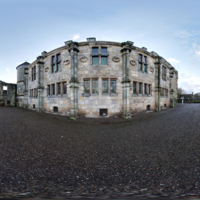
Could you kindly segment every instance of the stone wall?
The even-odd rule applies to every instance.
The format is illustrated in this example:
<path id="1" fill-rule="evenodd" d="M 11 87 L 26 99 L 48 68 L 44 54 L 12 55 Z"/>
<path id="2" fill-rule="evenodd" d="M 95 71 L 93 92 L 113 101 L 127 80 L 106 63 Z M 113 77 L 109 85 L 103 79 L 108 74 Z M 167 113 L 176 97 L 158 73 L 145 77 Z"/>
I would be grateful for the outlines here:
<path id="1" fill-rule="evenodd" d="M 16 104 L 16 84 L 5 83 L 5 82 L 0 81 L 0 106 L 15 106 Z M 5 90 L 4 88 L 5 86 Z"/>
<path id="2" fill-rule="evenodd" d="M 146 48 L 140 48 L 136 47 L 130 42 L 121 43 L 113 42 L 101 42 L 97 41 L 76 43 L 72 41 L 68 41 L 65 46 L 59 48 L 47 53 L 46 52 L 37 58 L 38 59 L 28 66 L 28 90 L 27 94 L 28 98 L 27 104 L 28 108 L 46 112 L 76 117 L 78 115 L 84 115 L 87 117 L 99 117 L 100 113 L 100 109 L 107 109 L 107 116 L 117 115 L 119 114 L 128 117 L 133 113 L 148 110 L 158 111 L 163 108 L 170 107 L 171 104 L 175 105 L 177 90 L 177 72 L 167 61 L 154 52 L 148 52 Z M 52 57 L 59 55 L 60 63 L 60 70 L 52 73 Z M 99 64 L 93 65 L 92 62 L 93 57 L 92 53 L 92 47 L 98 48 L 99 52 L 97 56 Z M 101 54 L 101 48 L 107 48 L 107 65 L 101 64 L 102 55 Z M 116 84 L 116 90 L 113 94 L 111 90 L 111 80 Z M 108 84 L 108 93 L 103 93 L 103 82 Z M 162 76 L 162 69 L 163 65 L 166 69 L 166 81 Z M 32 71 L 35 66 L 36 70 L 36 78 L 32 81 Z M 144 62 L 142 64 L 142 71 L 140 67 L 139 55 L 141 55 Z M 93 84 L 97 85 L 95 89 L 98 91 L 93 92 Z M 66 87 L 66 94 L 63 93 L 63 87 Z M 176 72 L 172 78 L 171 71 Z M 89 88 L 85 87 L 86 81 Z M 172 88 L 174 92 L 171 94 Z"/>

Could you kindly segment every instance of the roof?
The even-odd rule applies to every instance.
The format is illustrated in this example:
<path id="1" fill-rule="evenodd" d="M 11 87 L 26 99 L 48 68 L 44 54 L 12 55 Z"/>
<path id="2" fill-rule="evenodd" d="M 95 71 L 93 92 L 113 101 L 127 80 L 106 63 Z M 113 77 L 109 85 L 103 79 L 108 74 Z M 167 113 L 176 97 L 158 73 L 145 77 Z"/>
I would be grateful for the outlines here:
<path id="1" fill-rule="evenodd" d="M 24 62 L 17 66 L 16 69 L 21 66 L 24 65 L 30 65 L 30 62 L 29 64 L 26 60 L 26 62 Z"/>

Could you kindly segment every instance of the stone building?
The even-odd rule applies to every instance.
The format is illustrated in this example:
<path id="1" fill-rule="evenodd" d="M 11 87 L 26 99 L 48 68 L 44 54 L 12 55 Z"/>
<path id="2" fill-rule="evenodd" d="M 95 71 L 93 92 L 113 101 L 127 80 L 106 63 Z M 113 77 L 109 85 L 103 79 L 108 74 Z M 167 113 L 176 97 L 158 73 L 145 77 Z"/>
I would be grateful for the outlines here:
<path id="1" fill-rule="evenodd" d="M 16 104 L 16 84 L 8 83 L 6 83 L 2 81 L 0 81 L 0 106 L 15 106 Z"/>
<path id="2" fill-rule="evenodd" d="M 78 43 L 73 41 L 67 41 L 64 46 L 60 47 L 49 52 L 44 51 L 35 61 L 30 64 L 26 62 L 17 67 L 18 81 L 17 83 L 18 105 L 41 112 L 54 113 L 68 116 L 75 118 L 79 115 L 84 115 L 88 117 L 110 116 L 119 114 L 126 118 L 130 118 L 132 113 L 139 112 L 146 110 L 159 111 L 163 108 L 176 106 L 177 96 L 177 88 L 178 72 L 163 58 L 154 52 L 148 52 L 146 47 L 139 48 L 129 41 L 123 43 L 106 41 L 98 41 L 94 38 L 87 38 L 87 41 Z"/>

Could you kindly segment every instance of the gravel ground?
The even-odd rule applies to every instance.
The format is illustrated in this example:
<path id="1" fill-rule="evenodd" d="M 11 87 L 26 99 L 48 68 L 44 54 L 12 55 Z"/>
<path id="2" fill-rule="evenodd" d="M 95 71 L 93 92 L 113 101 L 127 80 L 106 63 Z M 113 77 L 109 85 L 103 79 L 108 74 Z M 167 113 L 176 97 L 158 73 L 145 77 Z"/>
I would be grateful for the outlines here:
<path id="1" fill-rule="evenodd" d="M 184 197 L 193 196 L 200 197 L 200 104 L 179 104 L 176 108 L 162 111 L 159 113 L 153 113 L 141 114 L 128 121 L 120 118 L 99 119 L 89 119 L 81 118 L 76 121 L 70 121 L 65 117 L 47 114 L 40 114 L 33 111 L 17 108 L 12 108 L 0 107 L 0 197 L 20 197 L 24 196 L 29 197 L 39 196 L 46 197 L 59 197 L 76 198 L 84 196 L 89 197 L 107 197 L 105 198 L 146 196 L 152 198 L 158 196 L 179 196 Z"/>

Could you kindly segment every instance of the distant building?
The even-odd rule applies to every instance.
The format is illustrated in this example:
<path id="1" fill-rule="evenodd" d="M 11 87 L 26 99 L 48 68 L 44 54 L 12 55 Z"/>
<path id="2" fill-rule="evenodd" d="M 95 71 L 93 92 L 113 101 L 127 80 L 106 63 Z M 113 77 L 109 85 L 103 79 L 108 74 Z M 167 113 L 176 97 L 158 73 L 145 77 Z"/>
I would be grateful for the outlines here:
<path id="1" fill-rule="evenodd" d="M 16 84 L 8 83 L 1 81 L 0 82 L 0 106 L 15 106 L 16 104 L 16 94 L 17 96 L 16 90 L 17 92 L 16 88 Z"/>
<path id="2" fill-rule="evenodd" d="M 79 115 L 84 115 L 88 117 L 110 116 L 120 114 L 126 118 L 130 117 L 132 113 L 148 110 L 158 111 L 163 108 L 174 107 L 177 101 L 177 88 L 178 72 L 163 58 L 154 52 L 148 52 L 146 47 L 139 48 L 133 45 L 133 42 L 128 41 L 123 43 L 106 41 L 98 41 L 94 38 L 88 38 L 86 42 L 79 42 L 67 41 L 64 46 L 60 47 L 49 52 L 43 52 L 34 62 L 30 64 L 26 62 L 17 67 L 17 84 L 18 106 L 34 109 L 40 112 L 55 113 L 70 116 L 75 118 Z"/>

